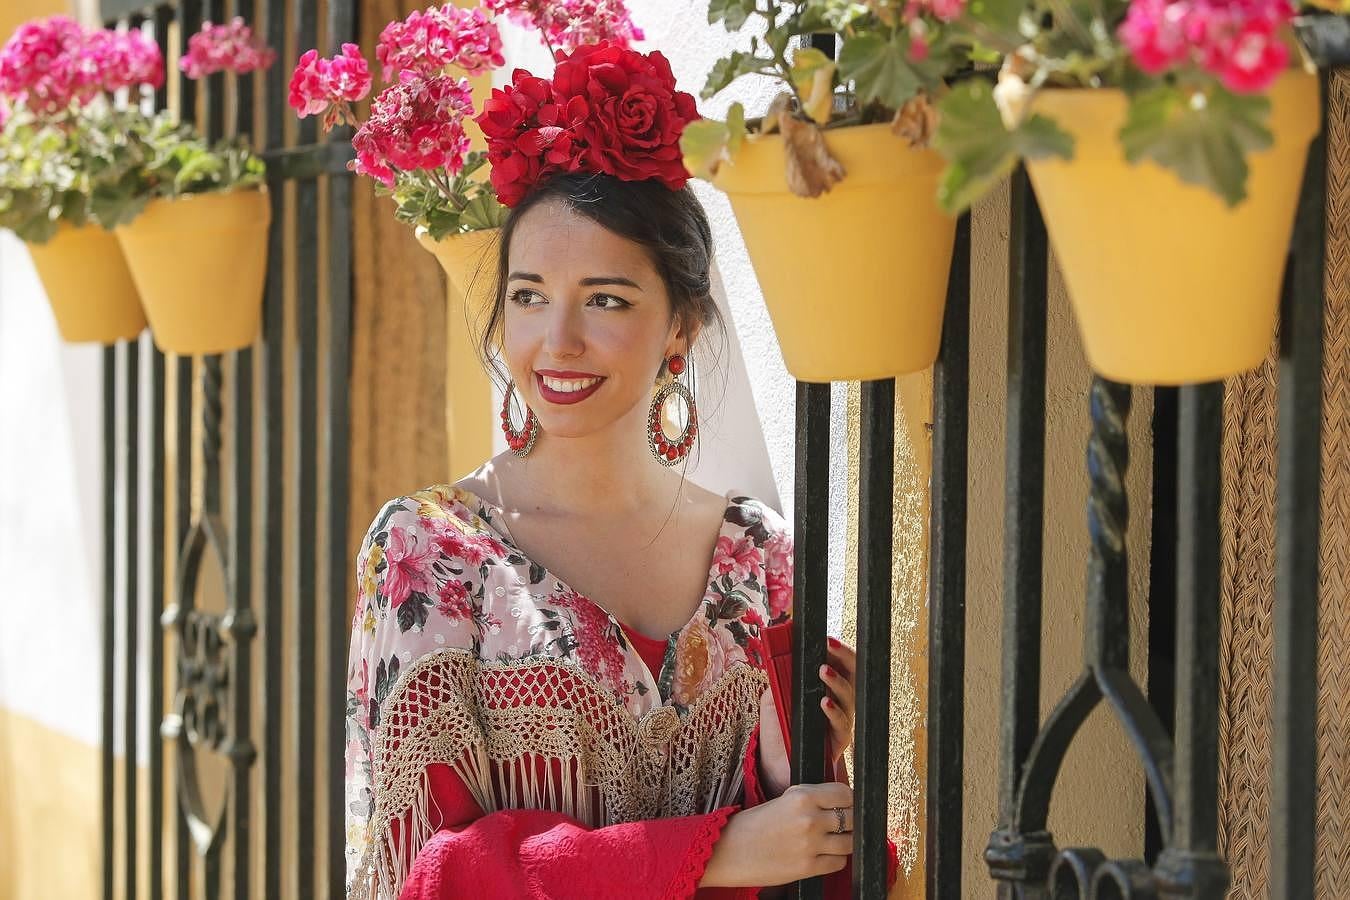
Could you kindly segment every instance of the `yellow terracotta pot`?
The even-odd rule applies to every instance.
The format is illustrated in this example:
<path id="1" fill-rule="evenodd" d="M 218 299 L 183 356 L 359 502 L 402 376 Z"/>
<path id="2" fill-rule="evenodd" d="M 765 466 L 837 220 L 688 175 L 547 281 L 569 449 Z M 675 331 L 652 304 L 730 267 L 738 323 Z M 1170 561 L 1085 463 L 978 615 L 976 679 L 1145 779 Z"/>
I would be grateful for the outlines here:
<path id="1" fill-rule="evenodd" d="M 62 338 L 71 342 L 96 342 L 109 344 L 121 339 L 134 339 L 146 327 L 146 317 L 119 244 L 114 234 L 94 225 L 78 227 L 62 224 L 54 237 L 45 244 L 29 243 L 29 251 L 50 303 Z"/>
<path id="2" fill-rule="evenodd" d="M 1272 148 L 1249 157 L 1248 199 L 1233 209 L 1208 188 L 1182 183 L 1173 172 L 1151 162 L 1127 164 L 1117 137 L 1128 110 L 1125 94 L 1115 90 L 1050 90 L 1038 96 L 1034 109 L 1050 116 L 1076 139 L 1074 160 L 1029 162 L 1028 167 L 1081 330 L 1090 365 L 1105 377 L 1127 383 L 1176 384 L 1217 380 L 1258 366 L 1270 350 L 1282 279 L 1308 147 L 1319 124 L 1319 89 L 1316 77 L 1289 73 L 1273 87 L 1270 126 L 1275 138 Z"/>
<path id="3" fill-rule="evenodd" d="M 920 370 L 932 364 L 938 352 L 956 222 L 940 210 L 935 199 L 943 161 L 934 151 L 910 149 L 883 124 L 827 130 L 826 143 L 847 172 L 843 180 L 818 198 L 802 198 L 787 190 L 782 137 L 773 135 L 747 139 L 733 165 L 723 165 L 713 182 L 729 197 L 766 302 L 787 368 L 797 379 L 814 382 L 877 379 Z"/>
<path id="4" fill-rule="evenodd" d="M 468 474 L 493 455 L 493 423 L 497 421 L 491 383 L 477 356 L 479 328 L 495 294 L 497 254 L 500 228 L 451 236 L 436 242 L 420 229 L 416 238 L 436 258 L 447 275 L 446 394 L 447 399 L 446 422 L 449 453 L 448 470 L 453 480 Z"/>
<path id="5" fill-rule="evenodd" d="M 251 189 L 231 192 L 187 195 L 174 199 L 156 199 L 132 222 L 116 230 L 133 277 L 141 295 L 157 346 L 162 350 L 185 355 L 219 353 L 251 346 L 259 330 L 268 252 L 268 235 L 271 213 L 267 189 Z"/>

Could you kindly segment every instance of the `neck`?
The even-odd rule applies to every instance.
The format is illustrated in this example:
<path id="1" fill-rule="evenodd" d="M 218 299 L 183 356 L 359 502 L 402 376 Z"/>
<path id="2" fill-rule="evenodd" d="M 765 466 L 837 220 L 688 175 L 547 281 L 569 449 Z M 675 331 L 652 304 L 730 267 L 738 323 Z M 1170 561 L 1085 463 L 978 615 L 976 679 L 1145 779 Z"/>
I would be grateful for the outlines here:
<path id="1" fill-rule="evenodd" d="M 625 516 L 668 506 L 674 499 L 680 480 L 670 477 L 652 456 L 646 438 L 646 405 L 641 405 L 630 414 L 612 423 L 607 429 L 580 437 L 564 437 L 542 432 L 527 458 L 510 457 L 506 502 L 519 509 L 550 513 L 564 511 L 577 516 Z"/>

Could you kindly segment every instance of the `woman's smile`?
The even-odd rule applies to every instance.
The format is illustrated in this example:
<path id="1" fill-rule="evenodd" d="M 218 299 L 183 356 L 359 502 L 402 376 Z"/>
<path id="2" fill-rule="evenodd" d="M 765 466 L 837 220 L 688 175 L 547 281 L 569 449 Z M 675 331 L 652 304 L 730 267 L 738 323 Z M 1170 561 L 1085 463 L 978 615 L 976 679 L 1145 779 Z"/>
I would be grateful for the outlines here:
<path id="1" fill-rule="evenodd" d="M 600 376 L 588 375 L 584 373 L 544 371 L 537 371 L 535 373 L 536 385 L 540 394 L 547 402 L 558 404 L 574 404 L 580 402 L 595 393 L 606 379 Z"/>

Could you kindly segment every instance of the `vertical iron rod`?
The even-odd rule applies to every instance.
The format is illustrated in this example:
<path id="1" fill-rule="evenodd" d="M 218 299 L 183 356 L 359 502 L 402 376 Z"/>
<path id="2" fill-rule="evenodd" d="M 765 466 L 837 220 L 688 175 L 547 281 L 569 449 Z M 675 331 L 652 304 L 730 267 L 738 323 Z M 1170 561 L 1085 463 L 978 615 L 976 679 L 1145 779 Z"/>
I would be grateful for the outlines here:
<path id="1" fill-rule="evenodd" d="M 351 584 L 352 563 L 348 553 L 348 495 L 346 490 L 328 491 L 328 599 L 326 692 L 328 766 L 327 815 L 328 854 L 326 879 L 330 897 L 341 896 L 345 883 L 345 788 L 340 773 L 344 773 L 347 645 L 351 628 L 347 612 Z M 322 445 L 329 484 L 345 486 L 349 483 L 349 391 L 352 295 L 352 270 L 351 175 L 341 173 L 328 176 L 328 243 L 326 254 L 328 273 L 327 396 Z M 358 19 L 355 4 L 329 3 L 327 37 L 331 49 L 358 38 Z M 350 129 L 336 128 L 329 136 L 330 141 L 350 142 Z"/>
<path id="2" fill-rule="evenodd" d="M 825 658 L 828 606 L 829 448 L 831 385 L 798 382 L 796 403 L 795 540 L 793 614 L 794 626 L 793 668 L 794 680 L 791 733 L 792 783 L 805 784 L 824 782 L 827 778 L 824 755 L 826 728 L 820 705 L 825 689 L 817 673 Z M 822 896 L 823 882 L 819 877 L 798 882 L 800 900 L 817 900 Z"/>
<path id="3" fill-rule="evenodd" d="M 1024 765 L 1039 729 L 1043 559 L 1046 329 L 1048 258 L 1045 226 L 1030 181 L 1023 168 L 1013 174 L 1011 186 L 1009 325 L 1007 360 L 1007 436 L 1004 522 L 1004 594 L 1002 636 L 1002 698 L 1000 728 L 1000 825 L 1010 828 L 1016 817 L 1016 793 Z M 1011 899 L 1012 885 L 1001 881 L 999 895 Z"/>
<path id="4" fill-rule="evenodd" d="M 318 186 L 315 178 L 303 178 L 296 183 L 295 239 L 296 295 L 295 406 L 299 421 L 294 460 L 297 488 L 295 532 L 313 536 L 317 521 L 317 431 L 319 424 L 317 395 L 318 353 Z M 316 783 L 315 774 L 318 647 L 321 638 L 317 628 L 297 628 L 293 657 L 296 719 L 294 745 L 296 792 L 296 895 L 299 900 L 314 898 L 315 871 L 318 867 L 316 835 Z M 316 540 L 298 540 L 292 597 L 301 598 L 305 605 L 316 596 Z M 294 0 L 292 10 L 297 47 L 316 47 L 318 35 L 317 5 L 309 0 Z M 301 145 L 315 144 L 318 135 L 314 117 L 299 122 L 298 140 Z"/>
<path id="5" fill-rule="evenodd" d="M 1280 336 L 1277 520 L 1274 616 L 1274 708 L 1271 837 L 1271 900 L 1302 900 L 1313 896 L 1314 881 L 1317 750 L 1317 677 L 1320 523 L 1321 432 L 1326 181 L 1327 151 L 1325 127 L 1310 149 L 1296 220 L 1291 263 L 1287 272 Z M 1323 120 L 1330 86 L 1325 69 L 1322 74 Z"/>
<path id="6" fill-rule="evenodd" d="M 164 767 L 164 743 L 158 728 L 166 712 L 164 699 L 165 637 L 161 620 L 166 604 L 165 566 L 166 512 L 166 457 L 167 427 L 166 356 L 152 341 L 148 343 L 150 355 L 150 517 L 150 618 L 148 662 L 149 667 L 148 720 L 149 833 L 151 837 L 149 857 L 150 900 L 162 900 L 164 893 L 163 869 L 165 780 Z M 152 24 L 155 43 L 162 48 L 168 48 L 170 31 L 174 13 L 171 7 L 163 5 L 154 8 Z M 168 109 L 168 78 L 154 93 L 154 109 Z"/>
<path id="7" fill-rule="evenodd" d="M 124 653 L 125 691 L 123 741 L 124 745 L 124 799 L 125 897 L 137 897 L 138 821 L 138 769 L 137 750 L 139 730 L 138 667 L 140 590 L 139 573 L 139 481 L 140 469 L 139 450 L 140 338 L 122 342 L 121 377 L 119 387 L 124 402 L 123 431 L 121 438 L 123 456 L 122 493 L 124 505 L 125 565 Z"/>
<path id="8" fill-rule="evenodd" d="M 1182 492 L 1177 502 L 1177 684 L 1175 718 L 1174 820 L 1171 824 L 1172 845 L 1162 853 L 1157 869 L 1167 897 L 1222 900 L 1228 888 L 1227 868 L 1217 854 L 1219 749 L 1218 745 L 1220 565 L 1220 532 L 1222 464 L 1223 384 L 1213 383 L 1180 389 L 1178 423 L 1179 438 L 1177 482 Z"/>
<path id="9" fill-rule="evenodd" d="M 853 894 L 854 898 L 883 898 L 887 895 L 889 859 L 887 843 L 890 719 L 894 442 L 895 380 L 864 381 L 861 386 L 859 468 L 857 631 L 858 635 L 856 688 Z"/>
<path id="10" fill-rule="evenodd" d="M 965 575 L 968 443 L 969 308 L 971 235 L 970 214 L 965 213 L 958 222 L 950 274 L 940 354 L 934 369 L 934 417 L 929 607 L 928 773 L 926 855 L 927 898 L 961 898 L 964 759 Z"/>
<path id="11" fill-rule="evenodd" d="M 261 526 L 267 538 L 262 544 L 263 563 L 262 702 L 261 728 L 263 745 L 263 838 L 261 844 L 263 879 L 261 897 L 282 897 L 281 859 L 284 838 L 282 817 L 283 717 L 284 702 L 282 688 L 284 661 L 283 593 L 284 509 L 284 429 L 277 427 L 262 428 L 260 494 Z M 271 210 L 259 378 L 262 383 L 260 422 L 279 423 L 284 415 L 285 305 L 285 193 L 283 181 L 271 177 L 268 185 Z M 286 47 L 286 3 L 281 0 L 266 0 L 263 28 L 268 44 L 279 49 Z M 285 144 L 285 106 L 277 101 L 266 104 L 266 148 L 279 148 Z M 283 66 L 273 65 L 265 73 L 267 97 L 285 97 L 287 84 Z"/>
<path id="12" fill-rule="evenodd" d="M 117 350 L 115 346 L 105 346 L 102 356 L 103 429 L 103 584 L 104 590 L 101 668 L 102 697 L 101 742 L 101 820 L 104 837 L 102 844 L 102 895 L 105 900 L 112 900 L 114 893 L 115 820 L 114 761 L 115 700 L 116 554 L 116 498 L 117 484 L 116 451 L 117 416 L 116 391 Z"/>
<path id="13" fill-rule="evenodd" d="M 1148 595 L 1147 694 L 1149 702 L 1169 735 L 1174 734 L 1176 681 L 1178 544 L 1178 498 L 1180 487 L 1178 480 L 1178 387 L 1156 386 L 1153 390 L 1150 538 Z M 1152 864 L 1162 850 L 1162 823 L 1158 820 L 1154 798 L 1146 792 L 1145 807 L 1144 860 Z"/>
<path id="14" fill-rule="evenodd" d="M 192 509 L 192 467 L 193 357 L 176 355 L 175 398 L 176 509 L 175 548 L 182 548 L 191 525 Z M 187 900 L 191 895 L 193 849 L 185 811 L 180 801 L 176 806 L 176 900 Z M 177 9 L 178 30 L 177 35 L 178 53 L 186 54 L 188 39 L 201 28 L 202 16 L 201 0 L 180 0 Z M 179 76 L 178 116 L 181 121 L 194 122 L 198 92 L 196 81 Z"/>

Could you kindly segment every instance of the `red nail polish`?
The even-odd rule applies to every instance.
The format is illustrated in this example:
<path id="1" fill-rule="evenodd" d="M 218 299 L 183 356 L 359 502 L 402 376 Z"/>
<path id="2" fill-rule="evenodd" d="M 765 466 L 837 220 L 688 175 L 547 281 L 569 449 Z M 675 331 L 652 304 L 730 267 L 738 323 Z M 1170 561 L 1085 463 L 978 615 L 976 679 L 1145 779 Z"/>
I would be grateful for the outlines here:
<path id="1" fill-rule="evenodd" d="M 831 635 L 828 639 L 828 644 L 832 647 L 837 648 L 841 646 L 841 642 Z"/>
<path id="2" fill-rule="evenodd" d="M 833 678 L 837 676 L 836 672 L 830 665 L 824 665 L 824 671 L 826 678 Z"/>
<path id="3" fill-rule="evenodd" d="M 828 708 L 833 708 L 835 704 L 833 700 L 828 696 L 824 698 L 824 705 Z"/>

